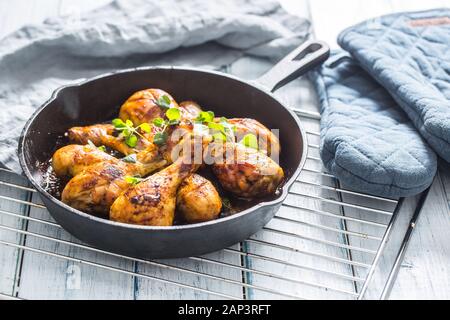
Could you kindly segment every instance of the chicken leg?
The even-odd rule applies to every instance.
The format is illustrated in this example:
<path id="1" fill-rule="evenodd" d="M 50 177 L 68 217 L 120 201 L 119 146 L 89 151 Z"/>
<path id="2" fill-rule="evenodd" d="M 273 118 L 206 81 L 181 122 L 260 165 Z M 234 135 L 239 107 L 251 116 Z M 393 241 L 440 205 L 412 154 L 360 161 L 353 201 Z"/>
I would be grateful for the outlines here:
<path id="1" fill-rule="evenodd" d="M 136 163 L 128 163 L 120 160 L 99 162 L 90 166 L 72 178 L 63 190 L 62 197 L 63 202 L 77 209 L 90 213 L 108 214 L 111 205 L 118 196 L 130 185 L 126 178 L 131 177 L 140 176 L 144 177 L 165 165 L 166 161 L 161 159 L 158 155 L 158 150 L 152 148 L 144 150 L 138 154 Z M 152 159 L 148 163 L 144 159 Z"/>

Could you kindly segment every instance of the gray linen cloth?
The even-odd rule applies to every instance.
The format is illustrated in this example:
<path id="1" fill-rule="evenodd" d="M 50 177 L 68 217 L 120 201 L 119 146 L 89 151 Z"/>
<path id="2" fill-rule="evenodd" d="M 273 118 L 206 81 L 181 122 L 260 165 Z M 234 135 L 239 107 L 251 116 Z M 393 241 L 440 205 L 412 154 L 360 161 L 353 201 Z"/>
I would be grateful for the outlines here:
<path id="1" fill-rule="evenodd" d="M 181 1 L 169 0 L 117 0 L 105 6 L 78 17 L 64 17 L 52 18 L 39 25 L 27 26 L 0 40 L 0 119 L 2 126 L 0 133 L 0 164 L 21 173 L 16 153 L 17 145 L 24 123 L 40 105 L 44 103 L 58 87 L 113 70 L 150 65 L 179 65 L 218 69 L 228 65 L 244 56 L 256 57 L 277 60 L 300 44 L 308 37 L 310 25 L 307 20 L 289 14 L 276 2 L 269 0 L 224 0 L 220 1 L 190 0 Z"/>

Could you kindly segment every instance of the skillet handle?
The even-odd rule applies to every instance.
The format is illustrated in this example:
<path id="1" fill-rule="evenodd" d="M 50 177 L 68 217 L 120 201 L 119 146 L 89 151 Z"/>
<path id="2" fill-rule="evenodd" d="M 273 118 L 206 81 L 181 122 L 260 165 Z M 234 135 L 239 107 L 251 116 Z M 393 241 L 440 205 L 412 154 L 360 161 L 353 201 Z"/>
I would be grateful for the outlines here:
<path id="1" fill-rule="evenodd" d="M 330 48 L 325 42 L 308 40 L 289 54 L 274 66 L 274 67 L 261 77 L 254 81 L 273 92 L 319 65 L 328 59 L 330 52 Z"/>

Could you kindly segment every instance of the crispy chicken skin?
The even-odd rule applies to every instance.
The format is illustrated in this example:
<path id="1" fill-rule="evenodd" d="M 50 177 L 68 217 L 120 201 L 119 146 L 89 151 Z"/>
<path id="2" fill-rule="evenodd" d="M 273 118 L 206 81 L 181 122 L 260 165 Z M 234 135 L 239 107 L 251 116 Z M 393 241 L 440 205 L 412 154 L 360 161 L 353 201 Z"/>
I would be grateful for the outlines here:
<path id="1" fill-rule="evenodd" d="M 130 185 L 125 180 L 126 176 L 135 174 L 127 164 L 121 162 L 115 163 L 99 163 L 90 167 L 70 180 L 64 189 L 62 195 L 62 201 L 72 207 L 88 213 L 96 213 L 106 216 L 113 201 Z"/>
<path id="2" fill-rule="evenodd" d="M 116 158 L 115 158 L 100 150 L 92 146 L 88 145 L 83 146 L 81 145 L 68 145 L 56 151 L 52 158 L 52 164 L 54 171 L 57 176 L 75 176 L 90 166 L 100 162 L 115 162 Z"/>
<path id="3" fill-rule="evenodd" d="M 134 186 L 129 188 L 116 199 L 111 207 L 110 214 L 110 220 L 133 224 L 156 226 L 172 226 L 175 213 L 177 190 L 181 183 L 194 172 L 198 169 L 199 165 L 187 163 L 185 157 L 181 157 L 167 168 L 151 176 L 144 181 Z"/>
<path id="4" fill-rule="evenodd" d="M 141 176 L 145 176 L 163 167 L 167 163 L 158 156 L 158 150 L 149 148 L 137 154 L 137 163 L 127 163 L 118 159 L 107 161 L 97 163 L 88 167 L 80 173 L 74 176 L 65 187 L 62 194 L 62 201 L 67 204 L 77 209 L 90 213 L 98 213 L 107 214 L 113 202 L 124 190 L 130 186 L 125 177 Z"/>
<path id="5" fill-rule="evenodd" d="M 137 126 L 143 123 L 152 123 L 153 120 L 157 118 L 164 118 L 165 110 L 157 105 L 158 99 L 166 95 L 171 99 L 171 107 L 179 107 L 175 100 L 171 96 L 171 95 L 164 91 L 159 89 L 147 89 L 135 93 L 122 105 L 119 116 L 123 121 L 131 120 L 135 126 Z"/>
<path id="6" fill-rule="evenodd" d="M 185 221 L 189 223 L 195 223 L 213 220 L 218 218 L 222 208 L 222 201 L 214 185 L 208 180 L 197 174 L 193 174 L 184 180 L 178 190 L 177 195 L 177 210 Z"/>
<path id="7" fill-rule="evenodd" d="M 256 120 L 248 118 L 236 118 L 232 119 L 227 119 L 229 123 L 235 126 L 236 129 L 235 134 L 238 143 L 246 134 L 253 134 L 258 138 L 258 142 L 260 151 L 264 151 L 269 156 L 277 157 L 280 152 L 280 143 L 278 137 L 266 127 L 262 124 Z"/>
<path id="8" fill-rule="evenodd" d="M 214 173 L 223 187 L 232 193 L 240 197 L 247 198 L 257 198 L 267 196 L 273 194 L 281 183 L 284 177 L 284 173 L 281 167 L 269 157 L 262 153 L 254 149 L 246 147 L 240 144 L 227 143 L 220 151 L 223 156 L 222 160 L 216 161 L 212 167 Z"/>

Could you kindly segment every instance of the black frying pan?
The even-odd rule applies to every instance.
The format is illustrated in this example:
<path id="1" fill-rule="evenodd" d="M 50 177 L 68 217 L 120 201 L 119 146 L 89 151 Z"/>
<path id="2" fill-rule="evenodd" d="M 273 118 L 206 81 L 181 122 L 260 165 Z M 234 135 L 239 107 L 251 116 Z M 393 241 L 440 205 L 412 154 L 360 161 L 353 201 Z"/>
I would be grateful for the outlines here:
<path id="1" fill-rule="evenodd" d="M 271 220 L 287 196 L 288 191 L 303 167 L 307 152 L 306 136 L 299 119 L 290 111 L 271 93 L 326 60 L 329 55 L 329 48 L 325 43 L 309 41 L 296 49 L 258 80 L 249 82 L 221 73 L 188 68 L 160 67 L 139 68 L 103 75 L 79 84 L 64 87 L 56 91 L 50 100 L 37 110 L 25 126 L 19 144 L 19 158 L 23 171 L 40 194 L 51 215 L 65 229 L 79 239 L 93 246 L 112 252 L 140 258 L 174 258 L 205 254 L 227 247 L 245 239 L 258 231 Z M 137 226 L 110 221 L 89 215 L 66 205 L 43 189 L 44 177 L 43 166 L 54 153 L 57 139 L 70 127 L 104 122 L 117 116 L 120 105 L 134 92 L 151 87 L 168 91 L 177 101 L 192 100 L 221 116 L 229 117 L 254 118 L 270 128 L 280 129 L 281 152 L 280 163 L 286 174 L 286 180 L 279 194 L 237 214 L 217 220 L 198 224 L 166 227 Z"/>

